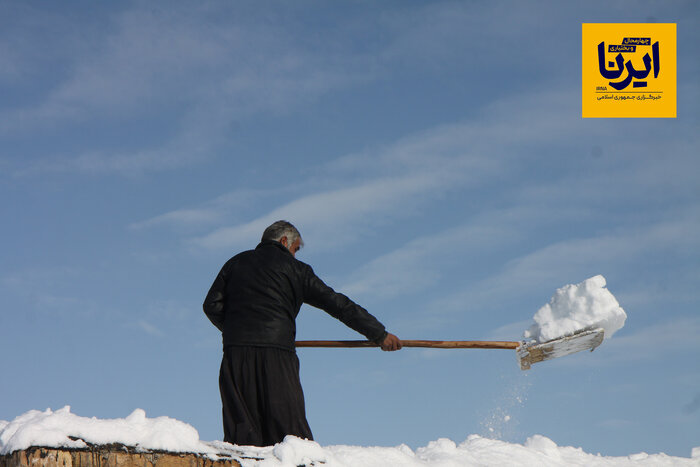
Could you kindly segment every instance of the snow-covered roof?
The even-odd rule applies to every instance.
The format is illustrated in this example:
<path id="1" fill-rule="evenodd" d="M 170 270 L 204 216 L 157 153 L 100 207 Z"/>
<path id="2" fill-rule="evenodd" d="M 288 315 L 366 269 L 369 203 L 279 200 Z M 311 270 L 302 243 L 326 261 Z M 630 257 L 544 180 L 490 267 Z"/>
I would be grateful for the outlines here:
<path id="1" fill-rule="evenodd" d="M 404 444 L 393 447 L 367 447 L 340 445 L 322 446 L 316 442 L 289 436 L 281 443 L 267 447 L 235 446 L 221 441 L 205 442 L 200 440 L 197 430 L 189 424 L 167 417 L 147 418 L 143 410 L 137 409 L 124 419 L 102 419 L 82 417 L 70 412 L 70 406 L 58 410 L 30 411 L 10 421 L 0 421 L 0 456 L 34 446 L 76 448 L 85 448 L 90 445 L 121 444 L 143 450 L 199 453 L 214 458 L 221 456 L 238 460 L 243 467 L 278 467 L 305 465 L 382 467 L 391 466 L 419 467 L 432 466 L 488 466 L 492 465 L 531 466 L 570 466 L 574 465 L 597 466 L 700 466 L 700 448 L 693 449 L 692 458 L 671 457 L 664 454 L 651 454 L 641 453 L 623 457 L 607 457 L 586 453 L 580 448 L 558 446 L 553 440 L 541 435 L 531 436 L 523 445 L 472 435 L 459 444 L 449 439 L 440 439 L 414 450 Z"/>

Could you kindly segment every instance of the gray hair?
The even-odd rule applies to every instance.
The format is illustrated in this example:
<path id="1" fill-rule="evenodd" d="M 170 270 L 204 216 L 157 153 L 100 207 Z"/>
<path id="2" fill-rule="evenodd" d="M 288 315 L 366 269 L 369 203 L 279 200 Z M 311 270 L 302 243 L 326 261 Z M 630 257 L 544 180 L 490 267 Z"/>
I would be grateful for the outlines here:
<path id="1" fill-rule="evenodd" d="M 284 220 L 275 222 L 266 228 L 262 236 L 261 242 L 270 240 L 279 242 L 282 237 L 286 237 L 291 246 L 298 238 L 300 242 L 299 246 L 302 247 L 304 244 L 300 234 L 296 227 L 289 222 Z"/>

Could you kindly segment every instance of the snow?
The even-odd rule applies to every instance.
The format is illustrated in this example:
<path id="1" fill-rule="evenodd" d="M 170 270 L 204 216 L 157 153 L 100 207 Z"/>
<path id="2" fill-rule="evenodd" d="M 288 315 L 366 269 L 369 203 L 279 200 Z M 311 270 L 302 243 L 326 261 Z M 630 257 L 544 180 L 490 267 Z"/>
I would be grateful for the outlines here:
<path id="1" fill-rule="evenodd" d="M 105 420 L 78 416 L 70 412 L 70 406 L 66 406 L 54 412 L 50 408 L 44 411 L 32 410 L 17 417 L 11 422 L 0 421 L 0 455 L 34 446 L 78 448 L 86 448 L 89 444 L 102 444 L 119 443 L 141 449 L 183 452 L 211 453 L 213 449 L 200 441 L 197 430 L 190 425 L 168 417 L 147 418 L 144 410 L 137 409 L 124 419 Z"/>
<path id="2" fill-rule="evenodd" d="M 534 323 L 524 334 L 525 339 L 544 342 L 573 334 L 581 330 L 603 328 L 605 339 L 609 339 L 613 334 L 624 326 L 627 315 L 611 292 L 606 287 L 606 279 L 601 275 L 597 275 L 577 284 L 570 284 L 558 289 L 547 304 L 540 308 L 533 317 Z"/>
<path id="3" fill-rule="evenodd" d="M 147 418 L 144 410 L 138 409 L 124 419 L 102 419 L 81 417 L 70 412 L 70 406 L 58 410 L 29 411 L 9 422 L 0 420 L 0 456 L 33 446 L 83 448 L 91 444 L 104 444 L 119 443 L 142 450 L 200 453 L 213 459 L 219 458 L 236 459 L 245 467 L 282 467 L 304 465 L 323 465 L 327 467 L 376 466 L 416 467 L 487 466 L 509 465 L 514 466 L 700 466 L 700 447 L 692 448 L 690 458 L 668 456 L 662 453 L 656 454 L 639 453 L 621 457 L 609 457 L 586 453 L 580 448 L 560 446 L 545 436 L 533 435 L 523 445 L 472 435 L 459 444 L 443 437 L 415 450 L 405 445 L 393 447 L 366 447 L 342 445 L 322 446 L 316 442 L 288 436 L 281 443 L 267 447 L 235 446 L 221 441 L 201 442 L 195 428 L 183 422 L 167 417 Z"/>

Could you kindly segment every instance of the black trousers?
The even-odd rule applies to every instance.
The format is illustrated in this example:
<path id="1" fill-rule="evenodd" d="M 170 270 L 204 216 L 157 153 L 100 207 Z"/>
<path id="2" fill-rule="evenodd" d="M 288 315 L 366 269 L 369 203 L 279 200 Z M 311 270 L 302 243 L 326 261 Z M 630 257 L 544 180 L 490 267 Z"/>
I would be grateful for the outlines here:
<path id="1" fill-rule="evenodd" d="M 268 446 L 281 442 L 286 435 L 294 435 L 301 438 L 313 439 L 305 414 L 304 396 L 299 377 L 299 360 L 294 352 L 270 347 L 230 346 L 225 348 L 220 371 L 219 383 L 223 409 L 224 442 L 240 445 Z"/>

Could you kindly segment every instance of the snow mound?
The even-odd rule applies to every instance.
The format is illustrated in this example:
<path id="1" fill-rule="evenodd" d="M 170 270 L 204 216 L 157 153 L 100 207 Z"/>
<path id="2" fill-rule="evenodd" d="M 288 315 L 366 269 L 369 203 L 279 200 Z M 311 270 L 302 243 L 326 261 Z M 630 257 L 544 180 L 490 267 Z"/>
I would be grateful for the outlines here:
<path id="1" fill-rule="evenodd" d="M 277 444 L 273 448 L 272 454 L 283 465 L 292 465 L 296 466 L 310 464 L 314 462 L 327 463 L 327 456 L 325 450 L 316 442 L 298 438 L 294 436 L 286 436 L 282 443 Z"/>
<path id="2" fill-rule="evenodd" d="M 534 323 L 524 334 L 525 339 L 543 342 L 563 337 L 585 329 L 604 328 L 604 339 L 609 339 L 613 334 L 624 326 L 627 315 L 611 292 L 605 288 L 607 280 L 601 275 L 597 275 L 577 284 L 570 284 L 558 289 L 547 304 L 540 308 L 533 317 Z"/>
<path id="3" fill-rule="evenodd" d="M 178 452 L 209 453 L 214 450 L 200 441 L 197 430 L 190 425 L 168 417 L 147 418 L 144 410 L 136 409 L 125 419 L 103 419 L 80 417 L 70 412 L 70 406 L 66 406 L 54 412 L 50 408 L 43 411 L 31 410 L 9 422 L 0 421 L 0 455 L 26 449 L 32 446 L 76 448 L 85 448 L 90 444 L 98 445 L 103 444 L 118 443 L 139 449 Z"/>

